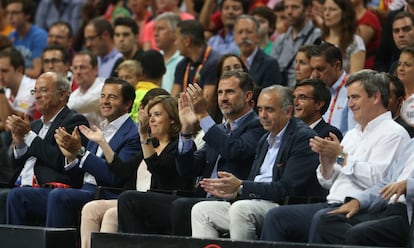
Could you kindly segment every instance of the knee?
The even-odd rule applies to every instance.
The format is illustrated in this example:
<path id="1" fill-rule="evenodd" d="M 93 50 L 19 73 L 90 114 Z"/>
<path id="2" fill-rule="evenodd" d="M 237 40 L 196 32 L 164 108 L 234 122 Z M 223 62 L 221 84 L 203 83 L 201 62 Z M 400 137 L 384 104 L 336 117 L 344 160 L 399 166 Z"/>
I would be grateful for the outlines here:
<path id="1" fill-rule="evenodd" d="M 118 214 L 117 207 L 115 207 L 108 209 L 104 214 L 102 223 L 117 223 L 118 221 Z"/>
<path id="2" fill-rule="evenodd" d="M 208 203 L 209 202 L 200 202 L 196 204 L 192 207 L 191 214 L 191 220 L 198 220 L 203 219 L 205 215 L 209 208 Z"/>
<path id="3" fill-rule="evenodd" d="M 249 201 L 240 200 L 235 202 L 230 206 L 229 213 L 230 220 L 237 218 L 248 218 L 248 217 L 252 211 L 251 206 L 251 201 L 247 200 Z"/>
<path id="4" fill-rule="evenodd" d="M 62 201 L 67 199 L 67 191 L 64 191 L 67 189 L 57 188 L 50 191 L 48 197 L 48 202 L 57 202 Z"/>
<path id="5" fill-rule="evenodd" d="M 89 219 L 91 219 L 96 220 L 100 222 L 102 219 L 103 214 L 104 216 L 104 212 L 99 211 L 101 208 L 100 202 L 98 201 L 93 201 L 86 203 L 83 207 L 81 212 L 82 218 L 82 220 Z"/>

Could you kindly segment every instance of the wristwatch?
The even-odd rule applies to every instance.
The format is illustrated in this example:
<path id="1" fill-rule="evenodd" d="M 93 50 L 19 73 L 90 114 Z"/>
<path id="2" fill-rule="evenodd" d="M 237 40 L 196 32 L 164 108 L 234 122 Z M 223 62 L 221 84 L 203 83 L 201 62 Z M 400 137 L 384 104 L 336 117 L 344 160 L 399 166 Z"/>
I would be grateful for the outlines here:
<path id="1" fill-rule="evenodd" d="M 86 150 L 85 147 L 82 146 L 78 151 L 77 154 L 77 158 L 80 159 L 86 154 Z"/>
<path id="2" fill-rule="evenodd" d="M 342 166 L 344 164 L 346 155 L 347 155 L 346 153 L 342 152 L 341 154 L 337 156 L 337 161 L 336 159 L 337 164 L 341 165 Z"/>

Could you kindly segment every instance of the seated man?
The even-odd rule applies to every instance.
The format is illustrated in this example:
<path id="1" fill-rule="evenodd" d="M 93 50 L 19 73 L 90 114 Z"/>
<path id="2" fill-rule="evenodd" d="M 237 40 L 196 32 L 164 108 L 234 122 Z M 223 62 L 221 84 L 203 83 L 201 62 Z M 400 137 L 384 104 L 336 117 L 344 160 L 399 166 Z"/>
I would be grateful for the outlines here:
<path id="1" fill-rule="evenodd" d="M 216 124 L 208 113 L 206 100 L 199 85 L 189 85 L 186 93 L 182 93 L 179 102 L 179 114 L 182 127 L 178 145 L 177 164 L 177 169 L 180 175 L 192 178 L 197 176 L 197 182 L 206 177 L 217 177 L 217 170 L 227 171 L 243 179 L 247 178 L 255 155 L 255 150 L 257 143 L 264 132 L 255 113 L 250 104 L 253 92 L 253 82 L 246 72 L 231 72 L 221 78 L 218 84 L 218 104 L 222 113 L 227 121 L 223 124 Z M 180 235 L 191 235 L 191 221 L 190 216 L 192 204 L 210 197 L 197 183 L 193 198 L 151 192 L 143 193 L 135 191 L 128 191 L 120 195 L 118 203 L 119 228 L 122 232 L 139 233 L 156 233 Z M 206 143 L 202 149 L 196 150 L 192 132 L 198 120 L 205 134 L 203 139 Z M 190 107 L 190 101 L 193 107 Z"/>
<path id="2" fill-rule="evenodd" d="M 396 159 L 409 140 L 409 136 L 404 128 L 392 120 L 391 113 L 387 110 L 389 98 L 389 78 L 384 74 L 369 70 L 365 70 L 351 75 L 346 83 L 349 102 L 349 106 L 358 125 L 346 133 L 341 143 L 334 134 L 330 134 L 330 139 L 315 137 L 310 142 L 312 150 L 319 153 L 320 164 L 316 171 L 319 182 L 323 187 L 329 189 L 329 193 L 327 197 L 327 202 L 311 204 L 284 206 L 272 209 L 266 216 L 261 238 L 265 240 L 282 241 L 308 242 L 308 233 L 311 238 L 315 230 L 312 225 L 312 218 L 317 218 L 322 214 L 344 203 L 346 195 L 359 192 L 371 187 L 377 183 L 388 169 L 392 161 Z"/>
<path id="3" fill-rule="evenodd" d="M 18 211 L 26 206 L 30 206 L 30 212 L 44 217 L 45 212 L 41 209 L 46 206 L 46 197 L 40 199 L 38 194 L 34 194 L 34 192 L 49 192 L 52 188 L 76 186 L 76 180 L 71 179 L 66 173 L 64 167 L 64 156 L 60 151 L 53 136 L 57 128 L 63 127 L 70 132 L 78 125 L 88 125 L 87 119 L 80 115 L 76 114 L 68 109 L 66 105 L 70 92 L 70 88 L 69 83 L 65 77 L 54 72 L 48 72 L 41 75 L 36 81 L 35 88 L 30 91 L 35 97 L 35 104 L 37 109 L 42 115 L 41 119 L 34 121 L 31 124 L 26 114 L 24 118 L 14 115 L 10 116 L 6 121 L 7 127 L 11 130 L 14 143 L 12 163 L 14 176 L 12 178 L 10 184 L 18 187 L 12 189 L 9 193 L 8 200 L 13 200 L 15 194 L 21 195 L 23 201 L 36 200 L 37 204 L 11 204 L 12 201 L 9 202 L 7 212 L 9 214 L 8 223 L 24 224 L 25 222 L 16 223 L 11 217 L 15 211 Z M 82 144 L 87 144 L 87 139 L 82 136 Z"/>
<path id="4" fill-rule="evenodd" d="M 102 149 L 98 149 L 98 144 L 89 142 L 86 150 L 82 147 L 77 129 L 71 135 L 62 128 L 56 130 L 55 139 L 61 151 L 65 156 L 68 163 L 65 167 L 68 174 L 74 179 L 83 174 L 83 183 L 80 189 L 70 188 L 63 188 L 52 190 L 40 190 L 36 188 L 25 188 L 25 190 L 13 190 L 8 199 L 8 224 L 25 224 L 27 216 L 34 215 L 41 218 L 46 218 L 46 227 L 67 227 L 71 226 L 85 203 L 93 199 L 98 185 L 116 187 L 122 187 L 127 181 L 115 175 L 109 168 L 102 154 Z M 102 114 L 105 119 L 101 124 L 101 129 L 112 150 L 117 153 L 122 160 L 126 160 L 132 157 L 140 151 L 140 145 L 136 125 L 129 117 L 129 113 L 134 97 L 134 88 L 123 80 L 109 78 L 105 82 L 99 102 Z M 105 191 L 105 198 L 117 198 L 116 194 Z M 35 205 L 36 212 L 31 211 Z"/>
<path id="5" fill-rule="evenodd" d="M 320 243 L 328 243 L 358 245 L 371 246 L 392 246 L 399 247 L 406 246 L 413 240 L 408 240 L 409 224 L 412 212 L 413 196 L 414 191 L 413 184 L 414 160 L 414 141 L 412 140 L 407 145 L 403 154 L 392 165 L 386 178 L 373 187 L 361 193 L 354 195 L 349 195 L 348 202 L 337 209 L 330 212 L 326 215 L 322 215 L 317 224 L 317 235 L 313 241 Z"/>
<path id="6" fill-rule="evenodd" d="M 291 91 L 286 87 L 275 85 L 263 89 L 259 95 L 257 107 L 261 124 L 268 132 L 259 142 L 253 167 L 247 180 L 241 180 L 227 172 L 219 171 L 217 179 L 210 179 L 206 178 L 201 181 L 201 186 L 209 193 L 218 197 L 236 201 L 232 204 L 228 201 L 206 201 L 198 203 L 192 208 L 192 231 L 193 237 L 216 238 L 223 232 L 230 231 L 230 238 L 239 240 L 254 239 L 259 238 L 265 214 L 272 208 L 284 203 L 286 196 L 303 196 L 308 197 L 313 196 L 324 197 L 327 192 L 319 185 L 314 171 L 318 164 L 318 155 L 312 151 L 309 145 L 309 139 L 317 135 L 304 122 L 293 117 L 293 97 Z"/>
<path id="7" fill-rule="evenodd" d="M 342 140 L 343 136 L 339 129 L 325 122 L 323 116 L 327 110 L 329 106 L 331 98 L 331 94 L 328 88 L 321 80 L 317 79 L 305 79 L 295 85 L 295 89 L 293 95 L 294 99 L 295 111 L 295 117 L 299 118 L 312 128 L 314 130 L 315 130 L 320 137 L 329 137 L 329 133 L 335 134 L 339 140 Z"/>

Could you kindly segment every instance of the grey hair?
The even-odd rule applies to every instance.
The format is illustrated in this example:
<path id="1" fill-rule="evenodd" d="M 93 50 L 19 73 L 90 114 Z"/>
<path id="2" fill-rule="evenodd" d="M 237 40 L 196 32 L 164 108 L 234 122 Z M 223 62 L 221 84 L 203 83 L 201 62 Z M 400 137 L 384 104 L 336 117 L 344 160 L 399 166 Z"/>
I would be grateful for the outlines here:
<path id="1" fill-rule="evenodd" d="M 388 109 L 390 93 L 390 80 L 386 73 L 380 72 L 374 70 L 366 69 L 354 73 L 350 75 L 347 81 L 346 86 L 348 87 L 352 84 L 356 82 L 360 82 L 369 97 L 373 96 L 375 93 L 379 92 L 381 96 L 382 105 L 387 109 Z"/>
<path id="2" fill-rule="evenodd" d="M 167 13 L 160 14 L 160 15 L 156 17 L 155 22 L 163 20 L 167 21 L 169 28 L 171 31 L 175 31 L 177 25 L 181 20 L 179 15 L 173 12 L 165 12 Z"/>
<path id="3" fill-rule="evenodd" d="M 243 19 L 247 19 L 252 21 L 255 25 L 256 29 L 256 32 L 259 32 L 260 24 L 257 19 L 256 20 L 253 16 L 249 15 L 244 14 L 240 15 L 237 19 L 236 18 L 235 25 L 239 22 L 239 20 Z"/>
<path id="4" fill-rule="evenodd" d="M 284 111 L 288 110 L 289 106 L 292 110 L 292 116 L 293 114 L 294 109 L 293 107 L 294 105 L 292 88 L 291 90 L 289 87 L 278 85 L 272 85 L 263 89 L 262 89 L 261 93 L 266 93 L 275 92 L 280 98 L 280 108 Z"/>

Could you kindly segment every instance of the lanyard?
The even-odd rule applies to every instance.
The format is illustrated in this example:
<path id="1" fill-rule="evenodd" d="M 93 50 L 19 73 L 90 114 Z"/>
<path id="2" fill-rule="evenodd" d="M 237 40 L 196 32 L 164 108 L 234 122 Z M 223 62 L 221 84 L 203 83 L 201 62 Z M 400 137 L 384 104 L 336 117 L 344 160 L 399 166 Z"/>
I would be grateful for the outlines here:
<path id="1" fill-rule="evenodd" d="M 211 47 L 209 45 L 205 50 L 202 62 L 198 67 L 194 75 L 193 79 L 191 83 L 193 84 L 197 82 L 198 82 L 200 75 L 199 75 L 211 51 Z M 183 89 L 183 91 L 185 91 L 188 84 L 188 80 L 190 67 L 191 62 L 188 62 L 184 76 Z"/>
<path id="2" fill-rule="evenodd" d="M 345 84 L 347 79 L 347 78 L 346 74 L 342 81 L 340 85 L 338 87 L 330 108 L 330 111 L 328 120 L 328 124 L 331 124 L 331 122 L 334 110 L 335 110 L 335 107 L 339 93 L 341 89 Z"/>

